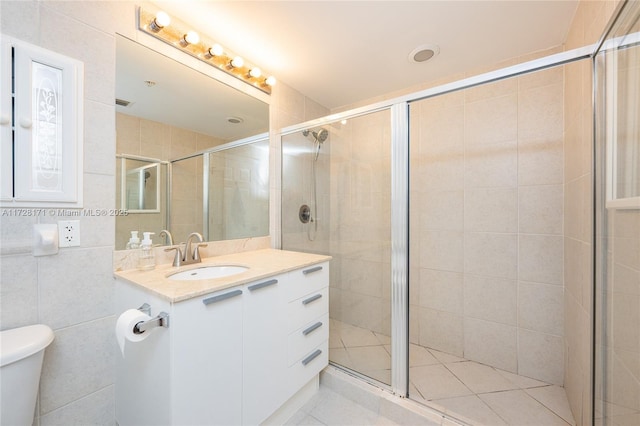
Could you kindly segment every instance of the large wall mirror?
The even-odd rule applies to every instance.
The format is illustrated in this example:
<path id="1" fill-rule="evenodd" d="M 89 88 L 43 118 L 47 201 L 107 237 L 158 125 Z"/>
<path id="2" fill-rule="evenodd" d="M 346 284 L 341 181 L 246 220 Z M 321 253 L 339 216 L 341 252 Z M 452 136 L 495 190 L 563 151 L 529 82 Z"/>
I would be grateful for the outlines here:
<path id="1" fill-rule="evenodd" d="M 268 104 L 227 85 L 204 73 L 118 34 L 116 42 L 116 82 L 117 186 L 116 203 L 119 208 L 128 210 L 129 215 L 116 217 L 116 250 L 124 249 L 132 231 L 154 232 L 154 244 L 167 244 L 168 240 L 159 234 L 164 228 L 172 232 L 176 244 L 185 240 L 188 233 L 196 231 L 204 234 L 208 240 L 215 240 L 268 235 Z"/>

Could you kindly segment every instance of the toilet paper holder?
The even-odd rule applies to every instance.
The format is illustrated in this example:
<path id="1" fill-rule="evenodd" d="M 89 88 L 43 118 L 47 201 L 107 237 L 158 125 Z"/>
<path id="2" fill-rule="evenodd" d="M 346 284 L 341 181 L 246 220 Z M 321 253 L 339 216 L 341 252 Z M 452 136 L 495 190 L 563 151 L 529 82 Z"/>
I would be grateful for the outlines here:
<path id="1" fill-rule="evenodd" d="M 138 323 L 134 326 L 133 331 L 136 334 L 141 334 L 150 329 L 157 327 L 169 328 L 169 315 L 165 312 L 160 312 L 156 317 L 146 321 L 142 321 Z M 150 316 L 151 308 L 149 304 L 145 303 L 137 309 Z"/>

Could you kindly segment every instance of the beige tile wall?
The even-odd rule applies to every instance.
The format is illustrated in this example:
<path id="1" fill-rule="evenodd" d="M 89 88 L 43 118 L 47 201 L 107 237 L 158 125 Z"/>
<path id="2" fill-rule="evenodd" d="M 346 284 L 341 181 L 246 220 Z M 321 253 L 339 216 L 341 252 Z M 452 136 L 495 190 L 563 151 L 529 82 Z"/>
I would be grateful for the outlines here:
<path id="1" fill-rule="evenodd" d="M 417 313 L 411 316 L 410 335 L 413 342 L 537 379 L 561 385 L 563 381 L 563 202 L 563 67 L 551 69 L 445 95 L 411 104 L 411 234 L 411 254 L 415 272 L 410 277 L 412 290 L 411 307 Z"/>
<path id="2" fill-rule="evenodd" d="M 317 247 L 318 244 L 326 244 L 326 239 L 317 239 L 318 243 L 313 242 L 306 246 L 305 239 L 306 231 L 300 228 L 291 230 L 287 226 L 288 217 L 293 214 L 297 217 L 299 203 L 294 203 L 294 210 L 283 210 L 283 206 L 287 205 L 286 200 L 294 189 L 290 187 L 284 187 L 288 184 L 281 178 L 285 173 L 285 155 L 282 150 L 280 134 L 276 133 L 279 129 L 306 121 L 326 116 L 330 111 L 321 105 L 293 89 L 284 85 L 278 84 L 271 95 L 270 114 L 270 169 L 269 227 L 272 240 L 272 247 L 277 248 L 281 247 L 286 249 L 282 235 L 287 234 L 295 241 L 291 249 L 299 249 L 303 251 L 312 251 L 320 253 L 327 253 L 326 246 Z"/>
<path id="3" fill-rule="evenodd" d="M 619 423 L 624 421 L 623 414 L 637 413 L 629 419 L 637 418 L 640 407 L 640 329 L 638 325 L 640 321 L 640 212 L 636 210 L 610 210 L 607 220 L 608 224 L 607 256 L 610 269 L 607 274 L 606 291 L 600 296 L 606 302 L 602 329 L 604 333 L 603 345 L 597 347 L 604 351 L 599 360 L 603 361 L 605 374 L 602 389 L 596 388 L 597 396 L 616 408 L 604 410 L 609 422 Z"/>

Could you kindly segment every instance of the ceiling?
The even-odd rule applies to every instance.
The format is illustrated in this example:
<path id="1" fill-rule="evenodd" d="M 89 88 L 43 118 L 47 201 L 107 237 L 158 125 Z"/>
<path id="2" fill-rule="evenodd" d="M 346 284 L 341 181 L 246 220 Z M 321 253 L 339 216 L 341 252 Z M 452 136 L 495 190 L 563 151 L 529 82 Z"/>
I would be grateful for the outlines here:
<path id="1" fill-rule="evenodd" d="M 333 109 L 440 78 L 490 65 L 525 54 L 563 44 L 578 4 L 578 0 L 426 1 L 173 1 L 153 2 L 158 6 L 220 43 L 228 50 L 234 52 L 327 108 Z M 423 44 L 436 44 L 440 50 L 440 54 L 422 64 L 408 61 L 409 52 Z"/>

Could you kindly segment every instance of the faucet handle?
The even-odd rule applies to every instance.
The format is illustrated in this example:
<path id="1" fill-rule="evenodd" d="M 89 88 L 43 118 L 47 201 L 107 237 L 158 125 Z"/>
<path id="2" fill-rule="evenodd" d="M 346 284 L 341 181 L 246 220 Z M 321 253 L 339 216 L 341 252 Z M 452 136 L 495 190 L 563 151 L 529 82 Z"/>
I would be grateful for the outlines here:
<path id="1" fill-rule="evenodd" d="M 164 249 L 165 252 L 170 252 L 168 251 L 174 250 L 176 251 L 172 266 L 177 267 L 181 266 L 182 260 L 182 254 L 179 246 L 176 247 L 172 247 Z"/>
<path id="2" fill-rule="evenodd" d="M 205 243 L 197 243 L 195 246 L 193 256 L 193 260 L 196 261 L 201 261 L 199 250 L 200 247 L 206 247 L 209 245 Z"/>

